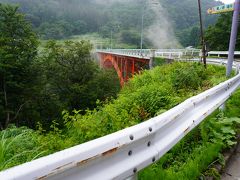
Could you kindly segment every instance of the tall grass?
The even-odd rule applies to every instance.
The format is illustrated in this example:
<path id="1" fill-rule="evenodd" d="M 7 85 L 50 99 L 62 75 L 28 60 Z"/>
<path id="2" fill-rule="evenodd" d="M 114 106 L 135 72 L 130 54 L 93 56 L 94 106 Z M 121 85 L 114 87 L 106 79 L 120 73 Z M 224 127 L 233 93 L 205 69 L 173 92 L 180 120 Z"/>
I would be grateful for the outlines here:
<path id="1" fill-rule="evenodd" d="M 36 141 L 36 135 L 33 131 L 23 127 L 21 128 L 17 128 L 13 126 L 8 129 L 0 132 L 0 170 L 10 167 L 14 165 L 20 164 L 37 158 L 44 154 L 44 151 L 40 151 L 41 147 Z"/>

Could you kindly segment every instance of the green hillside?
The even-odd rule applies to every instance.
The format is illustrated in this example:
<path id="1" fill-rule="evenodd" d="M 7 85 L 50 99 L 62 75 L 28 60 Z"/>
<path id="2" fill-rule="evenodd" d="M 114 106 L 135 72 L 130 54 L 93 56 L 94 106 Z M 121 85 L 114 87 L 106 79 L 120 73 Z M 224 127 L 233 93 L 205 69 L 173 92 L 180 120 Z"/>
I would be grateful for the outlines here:
<path id="1" fill-rule="evenodd" d="M 78 35 L 96 32 L 105 38 L 110 38 L 112 33 L 113 39 L 119 43 L 125 43 L 139 47 L 141 27 L 141 19 L 143 11 L 145 15 L 144 28 L 146 34 L 148 28 L 153 24 L 155 19 L 160 19 L 166 17 L 159 17 L 153 12 L 151 8 L 155 4 L 150 1 L 128 0 L 119 1 L 113 0 L 108 1 L 104 0 L 103 1 L 93 0 L 88 1 L 82 0 L 70 0 L 66 1 L 62 0 L 43 0 L 39 1 L 33 0 L 0 0 L 0 2 L 7 3 L 14 3 L 20 5 L 20 10 L 26 14 L 27 19 L 31 21 L 35 29 L 42 39 L 59 39 L 68 38 L 73 35 Z M 157 0 L 164 9 L 165 12 L 161 12 L 162 15 L 169 17 L 168 21 L 172 24 L 172 28 L 178 39 L 183 46 L 198 46 L 198 38 L 195 36 L 199 36 L 197 2 L 198 1 L 186 0 L 179 1 L 175 0 Z M 204 17 L 204 22 L 206 27 L 216 21 L 217 16 L 210 16 L 205 13 L 208 8 L 219 4 L 220 3 L 213 0 L 202 0 L 202 6 Z M 144 45 L 146 47 L 154 46 L 149 39 L 145 38 Z M 156 36 L 159 34 L 155 31 Z M 160 29 L 165 27 L 159 27 Z"/>

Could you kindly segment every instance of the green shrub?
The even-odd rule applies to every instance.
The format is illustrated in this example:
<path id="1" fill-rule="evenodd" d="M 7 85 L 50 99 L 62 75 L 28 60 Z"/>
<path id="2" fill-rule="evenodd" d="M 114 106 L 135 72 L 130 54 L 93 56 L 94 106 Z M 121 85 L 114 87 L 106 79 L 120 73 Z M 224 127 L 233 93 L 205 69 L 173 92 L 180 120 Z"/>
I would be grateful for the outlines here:
<path id="1" fill-rule="evenodd" d="M 206 75 L 206 71 L 203 66 L 201 66 L 197 64 L 191 64 L 185 65 L 179 64 L 179 65 L 173 72 L 171 77 L 173 85 L 176 90 L 181 89 L 195 89 L 195 90 L 201 87 L 203 83 L 204 79 L 205 81 L 207 77 Z"/>

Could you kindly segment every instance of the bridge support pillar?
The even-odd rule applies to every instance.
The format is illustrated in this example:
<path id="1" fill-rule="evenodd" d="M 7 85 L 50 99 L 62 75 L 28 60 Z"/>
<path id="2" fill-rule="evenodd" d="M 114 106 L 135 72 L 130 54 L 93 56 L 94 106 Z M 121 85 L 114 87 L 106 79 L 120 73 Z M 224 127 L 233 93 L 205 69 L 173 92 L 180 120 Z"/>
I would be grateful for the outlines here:
<path id="1" fill-rule="evenodd" d="M 134 75 L 135 71 L 135 61 L 133 59 L 132 64 L 132 77 Z"/>

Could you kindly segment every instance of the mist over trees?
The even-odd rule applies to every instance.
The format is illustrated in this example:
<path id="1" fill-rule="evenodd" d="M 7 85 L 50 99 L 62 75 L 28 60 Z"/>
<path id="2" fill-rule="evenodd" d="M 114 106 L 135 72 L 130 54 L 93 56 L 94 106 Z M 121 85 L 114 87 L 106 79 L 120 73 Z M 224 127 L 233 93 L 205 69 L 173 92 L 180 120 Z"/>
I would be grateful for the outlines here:
<path id="1" fill-rule="evenodd" d="M 168 11 L 171 20 L 173 20 L 174 28 L 177 36 L 179 40 L 183 46 L 192 46 L 196 47 L 199 43 L 200 39 L 199 19 L 198 10 L 198 2 L 194 0 L 184 0 L 180 1 L 174 0 L 161 0 L 163 5 Z M 204 29 L 211 25 L 215 23 L 218 17 L 218 15 L 211 15 L 207 14 L 207 9 L 211 8 L 215 6 L 221 5 L 221 3 L 213 0 L 201 0 L 202 10 Z"/>
<path id="2" fill-rule="evenodd" d="M 69 36 L 95 32 L 99 33 L 102 37 L 110 37 L 112 30 L 114 36 L 124 42 L 132 44 L 136 44 L 136 38 L 140 38 L 141 20 L 142 13 L 144 12 L 145 19 L 144 24 L 145 29 L 151 25 L 156 17 L 155 16 L 151 9 L 144 7 L 144 3 L 148 1 L 132 0 L 119 1 L 115 0 L 106 1 L 92 0 L 87 1 L 85 0 L 43 0 L 39 1 L 35 0 L 0 0 L 0 2 L 20 4 L 20 11 L 25 13 L 28 20 L 32 22 L 35 31 L 39 34 L 42 39 L 57 39 L 68 38 Z M 192 42 L 191 35 L 198 32 L 197 28 L 199 24 L 197 6 L 197 1 L 187 0 L 178 1 L 176 0 L 158 0 L 166 10 L 175 30 L 175 34 L 182 45 L 186 46 L 198 44 L 198 38 L 195 38 L 197 42 Z M 203 10 L 205 27 L 215 22 L 217 16 L 210 16 L 205 13 L 208 8 L 221 4 L 213 0 L 202 0 L 202 8 Z M 130 33 L 133 37 L 132 41 L 128 39 Z M 152 44 L 146 41 L 146 44 L 150 46 Z"/>

